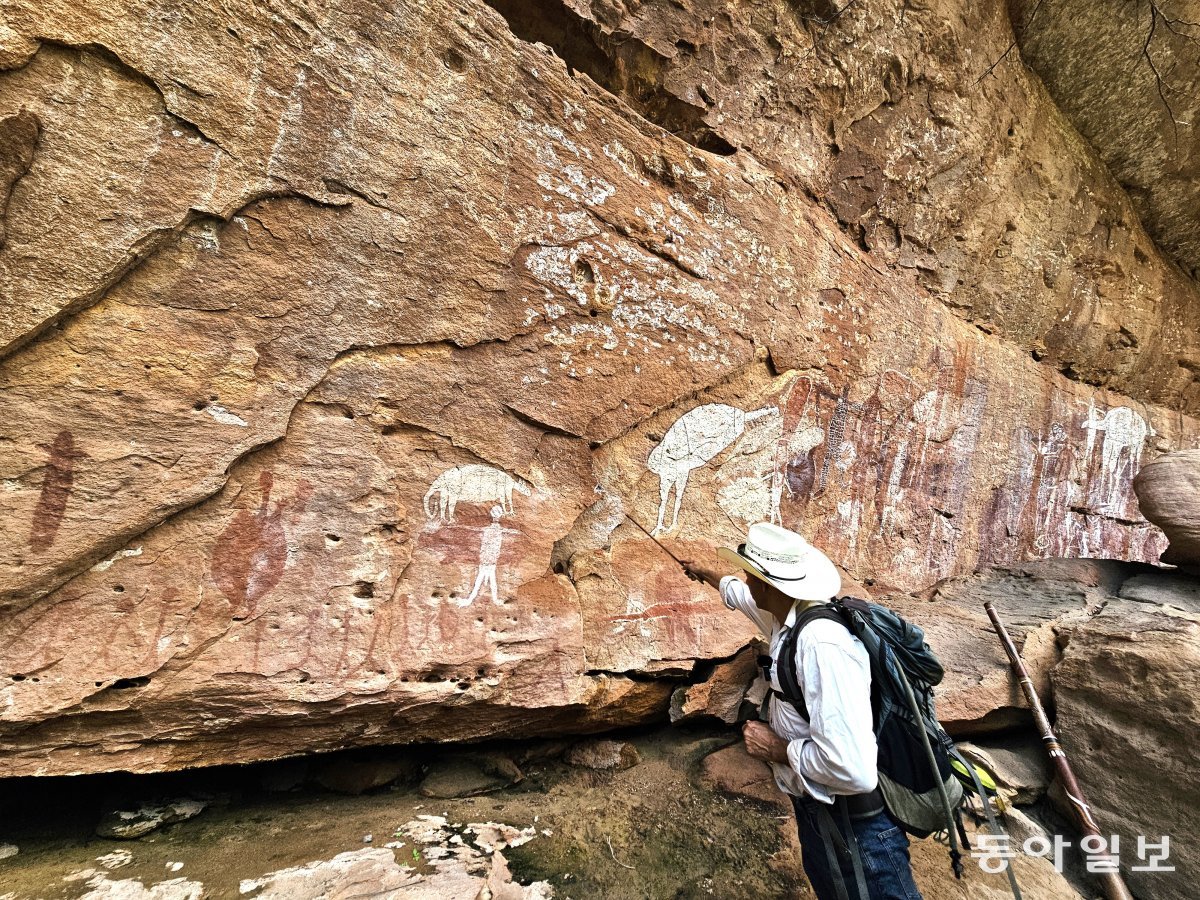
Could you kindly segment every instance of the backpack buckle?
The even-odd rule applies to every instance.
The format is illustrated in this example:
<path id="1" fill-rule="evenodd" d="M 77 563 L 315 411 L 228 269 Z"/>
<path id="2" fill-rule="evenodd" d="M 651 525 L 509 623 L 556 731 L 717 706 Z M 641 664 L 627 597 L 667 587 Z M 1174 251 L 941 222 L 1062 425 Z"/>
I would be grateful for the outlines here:
<path id="1" fill-rule="evenodd" d="M 770 681 L 770 672 L 773 664 L 773 660 L 771 656 L 767 654 L 759 654 L 757 657 L 757 664 L 761 671 L 765 680 Z"/>

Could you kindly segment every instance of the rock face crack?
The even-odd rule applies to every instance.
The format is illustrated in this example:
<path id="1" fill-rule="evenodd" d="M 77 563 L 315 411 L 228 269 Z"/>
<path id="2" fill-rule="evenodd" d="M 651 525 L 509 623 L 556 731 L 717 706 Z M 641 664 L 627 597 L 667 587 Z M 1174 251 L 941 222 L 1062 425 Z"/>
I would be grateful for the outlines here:
<path id="1" fill-rule="evenodd" d="M 33 160 L 40 132 L 40 122 L 35 115 L 23 109 L 16 115 L 0 119 L 0 249 L 4 247 L 6 231 L 6 218 L 9 200 L 16 183 L 28 170 Z"/>
<path id="2" fill-rule="evenodd" d="M 73 44 L 66 41 L 39 37 L 43 47 L 55 47 L 94 54 L 137 81 L 152 89 L 159 97 L 165 111 L 174 119 L 192 129 L 205 141 L 235 159 L 239 158 L 238 154 L 207 133 L 201 126 L 185 117 L 173 107 L 169 98 L 157 81 L 147 74 L 129 63 L 109 47 L 96 43 Z M 173 79 L 175 83 L 191 93 L 202 96 L 198 91 Z"/>

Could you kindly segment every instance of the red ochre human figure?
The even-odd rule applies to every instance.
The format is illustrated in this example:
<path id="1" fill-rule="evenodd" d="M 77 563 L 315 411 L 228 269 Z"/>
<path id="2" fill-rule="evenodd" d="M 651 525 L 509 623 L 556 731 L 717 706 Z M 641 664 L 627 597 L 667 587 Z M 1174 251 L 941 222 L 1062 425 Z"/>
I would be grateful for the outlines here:
<path id="1" fill-rule="evenodd" d="M 294 515 L 303 509 L 311 493 L 311 487 L 307 481 L 300 481 L 292 499 L 272 502 L 270 498 L 273 481 L 273 473 L 264 470 L 259 477 L 261 495 L 258 509 L 241 509 L 218 538 L 213 547 L 211 569 L 214 582 L 233 606 L 233 619 L 246 619 L 255 615 L 259 601 L 277 586 L 283 575 L 287 560 L 287 536 L 284 525 L 284 514 L 291 508 Z"/>
<path id="2" fill-rule="evenodd" d="M 52 546 L 62 521 L 73 486 L 74 463 L 76 459 L 87 458 L 87 454 L 75 449 L 72 432 L 62 429 L 51 444 L 42 443 L 37 445 L 49 454 L 41 488 L 40 496 L 33 513 L 29 538 L 29 547 L 36 553 L 44 552 Z"/>

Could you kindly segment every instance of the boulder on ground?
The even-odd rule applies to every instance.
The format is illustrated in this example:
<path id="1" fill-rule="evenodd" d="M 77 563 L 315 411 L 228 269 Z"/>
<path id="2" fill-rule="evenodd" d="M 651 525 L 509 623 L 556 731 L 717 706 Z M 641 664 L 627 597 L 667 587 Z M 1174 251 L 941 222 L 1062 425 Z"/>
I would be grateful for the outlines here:
<path id="1" fill-rule="evenodd" d="M 1161 455 L 1142 467 L 1133 483 L 1142 515 L 1163 530 L 1169 541 L 1169 546 L 1161 556 L 1162 562 L 1194 570 L 1200 570 L 1200 450 L 1182 450 Z"/>
<path id="2" fill-rule="evenodd" d="M 1035 837 L 1042 839 L 1052 836 L 1052 831 L 1036 817 L 1024 809 L 1014 806 L 1009 806 L 999 817 L 999 821 L 1010 839 L 1010 844 L 1014 846 L 1023 845 L 1029 839 Z"/>
<path id="3" fill-rule="evenodd" d="M 418 770 L 417 760 L 398 752 L 388 753 L 368 753 L 340 754 L 324 761 L 316 770 L 314 777 L 318 784 L 330 790 L 348 794 L 358 794 L 385 786 L 399 779 L 414 776 Z"/>
<path id="4" fill-rule="evenodd" d="M 640 762 L 640 757 L 632 742 L 600 739 L 582 741 L 575 744 L 566 753 L 564 759 L 571 765 L 598 770 L 628 769 Z"/>
<path id="5" fill-rule="evenodd" d="M 96 834 L 101 837 L 124 839 L 135 839 L 163 826 L 187 820 L 197 815 L 207 807 L 206 801 L 191 799 L 182 799 L 158 805 L 143 804 L 132 810 L 115 810 L 104 816 L 96 828 Z"/>
<path id="6" fill-rule="evenodd" d="M 263 790 L 271 792 L 285 792 L 297 789 L 307 780 L 310 769 L 309 760 L 301 758 L 289 758 L 264 764 L 259 771 L 259 784 Z"/>
<path id="7" fill-rule="evenodd" d="M 1059 629 L 1066 644 L 1062 660 L 1054 672 L 1056 728 L 1073 768 L 1105 835 L 1120 834 L 1122 859 L 1128 867 L 1149 864 L 1138 856 L 1138 837 L 1143 836 L 1153 845 L 1170 836 L 1170 857 L 1163 865 L 1177 867 L 1173 873 L 1127 871 L 1130 887 L 1137 895 L 1162 900 L 1184 900 L 1195 896 L 1195 883 L 1200 874 L 1200 786 L 1194 777 L 1198 768 L 1196 737 L 1200 732 L 1200 614 L 1165 605 L 1155 606 L 1143 601 L 1113 600 L 1092 618 Z M 1148 583 L 1143 582 L 1138 591 L 1147 598 Z"/>
<path id="8" fill-rule="evenodd" d="M 757 671 L 756 658 L 763 649 L 761 643 L 756 641 L 739 652 L 732 660 L 716 665 L 708 678 L 701 682 L 678 688 L 672 696 L 670 716 L 672 722 L 684 722 L 704 718 L 715 718 L 727 724 L 734 724 L 738 719 L 740 708 L 749 686 L 756 676 Z"/>
<path id="9" fill-rule="evenodd" d="M 1026 805 L 1034 802 L 1044 795 L 1052 776 L 1050 762 L 1042 743 L 1033 732 L 1023 732 L 1014 736 L 984 738 L 976 742 L 959 742 L 958 748 L 968 759 L 982 766 L 994 775 L 996 783 L 1006 793 L 1006 798 L 1013 803 Z"/>
<path id="10" fill-rule="evenodd" d="M 573 742 L 568 739 L 550 739 L 533 741 L 522 744 L 513 751 L 513 762 L 520 766 L 524 766 L 533 763 L 542 763 L 560 758 L 570 747 Z"/>
<path id="11" fill-rule="evenodd" d="M 508 787 L 520 781 L 523 777 L 519 769 L 509 760 L 507 766 L 498 764 L 496 760 L 472 755 L 450 757 L 431 766 L 418 788 L 423 795 L 437 799 L 454 799 L 488 793 Z"/>

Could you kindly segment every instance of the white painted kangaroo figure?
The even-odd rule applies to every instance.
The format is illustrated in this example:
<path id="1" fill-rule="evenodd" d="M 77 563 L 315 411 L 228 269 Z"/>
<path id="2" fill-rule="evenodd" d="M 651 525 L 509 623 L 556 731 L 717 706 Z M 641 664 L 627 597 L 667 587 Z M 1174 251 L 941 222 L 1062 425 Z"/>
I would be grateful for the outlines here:
<path id="1" fill-rule="evenodd" d="M 423 499 L 425 514 L 430 518 L 437 516 L 448 521 L 453 521 L 455 508 L 459 502 L 488 503 L 500 502 L 502 512 L 513 513 L 513 490 L 530 497 L 532 491 L 529 485 L 503 471 L 487 465 L 469 464 L 447 470 L 435 479 Z M 437 511 L 431 506 L 431 500 L 436 493 L 439 497 Z"/>
<path id="2" fill-rule="evenodd" d="M 648 469 L 660 477 L 660 501 L 657 524 L 652 534 L 656 535 L 676 527 L 683 497 L 690 472 L 706 463 L 733 443 L 745 430 L 746 423 L 767 415 L 777 414 L 777 407 L 767 407 L 747 413 L 738 408 L 723 404 L 708 404 L 694 408 L 675 421 L 658 445 L 651 451 L 647 463 Z M 676 490 L 672 521 L 669 528 L 664 528 L 665 510 L 672 487 Z"/>

